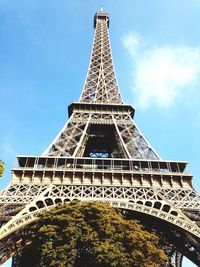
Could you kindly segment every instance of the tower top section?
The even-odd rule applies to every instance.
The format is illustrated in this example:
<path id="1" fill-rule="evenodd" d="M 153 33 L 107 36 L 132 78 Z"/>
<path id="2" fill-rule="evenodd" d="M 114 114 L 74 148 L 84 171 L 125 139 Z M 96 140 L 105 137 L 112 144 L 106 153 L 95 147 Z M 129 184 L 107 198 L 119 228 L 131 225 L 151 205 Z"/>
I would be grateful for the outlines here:
<path id="1" fill-rule="evenodd" d="M 113 104 L 121 104 L 123 103 L 121 95 L 119 90 L 112 60 L 112 56 L 110 43 L 109 32 L 108 30 L 109 26 L 109 17 L 108 13 L 104 12 L 102 7 L 101 10 L 95 14 L 94 19 L 94 27 L 95 29 L 93 45 L 88 73 L 86 79 L 82 93 L 79 101 L 83 103 Z"/>
<path id="2" fill-rule="evenodd" d="M 102 6 L 100 10 L 100 11 L 95 14 L 94 19 L 94 28 L 96 28 L 97 20 L 103 20 L 107 22 L 107 26 L 109 27 L 109 23 L 110 19 L 109 18 L 109 14 L 105 12 L 104 11 Z"/>

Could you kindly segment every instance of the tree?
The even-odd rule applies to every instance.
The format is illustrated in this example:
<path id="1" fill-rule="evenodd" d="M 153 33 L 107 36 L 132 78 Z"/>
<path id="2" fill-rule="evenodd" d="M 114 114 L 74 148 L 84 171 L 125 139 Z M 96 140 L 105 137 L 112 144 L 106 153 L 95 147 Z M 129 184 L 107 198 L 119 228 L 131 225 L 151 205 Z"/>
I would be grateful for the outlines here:
<path id="1" fill-rule="evenodd" d="M 0 160 L 0 178 L 2 176 L 5 169 L 4 164 L 2 160 Z"/>
<path id="2" fill-rule="evenodd" d="M 144 230 L 142 226 L 137 222 L 133 220 L 126 220 L 121 213 L 107 204 L 98 202 L 82 202 L 76 201 L 68 204 L 60 205 L 40 215 L 39 219 L 35 224 L 30 227 L 32 234 L 31 245 L 26 248 L 23 252 L 23 256 L 19 266 L 24 267 L 30 266 L 35 267 L 114 267 L 157 267 L 164 266 L 168 258 L 159 247 L 159 239 L 154 233 L 150 233 Z"/>

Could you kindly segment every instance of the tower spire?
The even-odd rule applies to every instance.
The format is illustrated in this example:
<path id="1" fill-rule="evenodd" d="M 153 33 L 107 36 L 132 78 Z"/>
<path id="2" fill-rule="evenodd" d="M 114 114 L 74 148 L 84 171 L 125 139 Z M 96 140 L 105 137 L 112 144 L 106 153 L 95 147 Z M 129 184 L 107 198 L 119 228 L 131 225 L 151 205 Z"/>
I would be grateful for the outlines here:
<path id="1" fill-rule="evenodd" d="M 108 14 L 103 11 L 102 5 L 100 11 L 96 13 L 94 19 L 94 26 L 95 30 L 93 46 L 91 56 L 88 72 L 82 94 L 81 93 L 80 102 L 101 103 L 110 103 L 121 104 L 123 101 L 119 90 L 113 64 L 112 57 L 108 28 L 110 19 Z"/>
<path id="2" fill-rule="evenodd" d="M 54 156 L 72 156 L 89 157 L 93 155 L 97 157 L 124 158 L 138 158 L 159 159 L 158 155 L 143 136 L 132 120 L 134 113 L 134 109 L 129 105 L 124 105 L 118 86 L 113 64 L 108 30 L 109 26 L 109 17 L 108 13 L 102 12 L 97 12 L 94 17 L 94 29 L 95 27 L 94 39 L 90 62 L 88 72 L 82 93 L 78 103 L 72 103 L 69 107 L 69 119 L 67 123 L 55 139 L 46 150 L 43 155 Z"/>

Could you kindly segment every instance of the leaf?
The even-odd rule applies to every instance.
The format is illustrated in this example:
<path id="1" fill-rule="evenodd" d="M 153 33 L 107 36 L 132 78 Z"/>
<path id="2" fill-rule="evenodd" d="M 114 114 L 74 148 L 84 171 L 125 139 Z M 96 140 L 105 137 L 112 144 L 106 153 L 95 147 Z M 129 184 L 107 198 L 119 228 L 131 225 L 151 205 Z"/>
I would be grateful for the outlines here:
<path id="1" fill-rule="evenodd" d="M 78 201 L 58 206 L 42 214 L 34 225 L 30 226 L 29 230 L 32 234 L 30 237 L 31 245 L 23 251 L 20 267 L 30 266 L 28 264 L 32 255 L 37 255 L 36 259 L 32 263 L 31 267 L 45 267 L 56 266 L 61 267 L 65 266 L 72 267 L 138 267 L 153 267 L 164 266 L 167 260 L 167 258 L 163 251 L 158 247 L 159 243 L 159 238 L 153 233 L 147 232 L 136 220 L 128 220 L 117 210 L 104 203 L 98 202 L 83 202 Z"/>

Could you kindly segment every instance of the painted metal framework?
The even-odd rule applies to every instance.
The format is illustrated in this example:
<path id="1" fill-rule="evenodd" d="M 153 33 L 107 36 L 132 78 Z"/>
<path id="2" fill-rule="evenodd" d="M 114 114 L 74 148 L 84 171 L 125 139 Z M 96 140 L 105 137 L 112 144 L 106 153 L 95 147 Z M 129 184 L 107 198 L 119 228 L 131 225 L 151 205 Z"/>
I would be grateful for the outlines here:
<path id="1" fill-rule="evenodd" d="M 183 254 L 200 267 L 200 197 L 192 185 L 192 175 L 186 171 L 187 162 L 166 161 L 161 159 L 142 134 L 134 122 L 134 109 L 129 105 L 124 104 L 118 86 L 113 65 L 109 37 L 109 17 L 107 13 L 101 11 L 95 14 L 94 23 L 95 30 L 93 46 L 89 68 L 85 84 L 79 101 L 71 104 L 68 109 L 69 113 L 69 119 L 55 139 L 41 156 L 23 156 L 17 157 L 17 165 L 12 171 L 12 180 L 9 186 L 0 193 L 0 217 L 2 226 L 0 230 L 0 263 L 4 263 L 9 258 L 14 256 L 13 267 L 20 266 L 16 254 L 26 245 L 23 241 L 26 234 L 26 226 L 38 219 L 38 213 L 53 207 L 58 204 L 78 199 L 82 201 L 105 201 L 130 213 L 140 215 L 143 223 L 147 225 L 158 220 L 159 229 L 165 233 L 167 240 L 164 248 L 169 257 L 169 261 L 166 266 L 181 267 Z"/>

